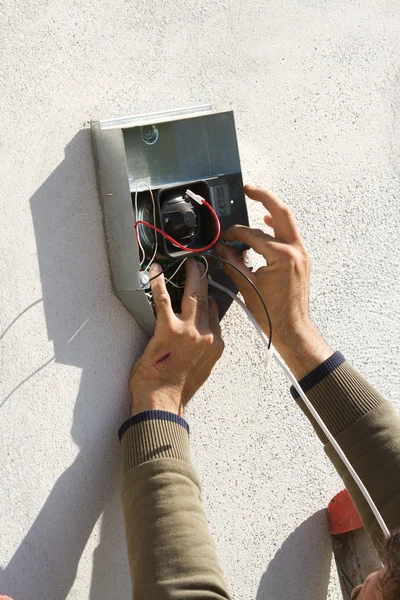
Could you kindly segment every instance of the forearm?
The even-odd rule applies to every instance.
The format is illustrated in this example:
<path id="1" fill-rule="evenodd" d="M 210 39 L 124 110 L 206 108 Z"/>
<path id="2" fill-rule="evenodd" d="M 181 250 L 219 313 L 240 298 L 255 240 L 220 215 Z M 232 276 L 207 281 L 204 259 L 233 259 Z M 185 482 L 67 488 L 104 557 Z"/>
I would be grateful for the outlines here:
<path id="1" fill-rule="evenodd" d="M 202 502 L 200 482 L 190 460 L 189 438 L 185 422 L 172 414 L 158 412 L 158 418 L 140 421 L 142 414 L 157 416 L 156 412 L 138 414 L 132 426 L 124 432 L 122 439 L 123 471 L 122 480 L 122 497 L 130 568 L 133 586 L 133 599 L 160 600 L 166 598 L 177 598 L 221 600 L 230 598 L 207 523 Z"/>
<path id="2" fill-rule="evenodd" d="M 300 382 L 308 397 L 343 450 L 365 485 L 390 529 L 399 528 L 400 522 L 400 417 L 390 404 L 348 364 L 339 353 L 335 353 Z M 324 445 L 326 453 L 343 479 L 354 501 L 366 528 L 378 549 L 381 549 L 383 539 L 379 527 L 362 495 L 345 467 L 296 393 L 292 388 L 292 393 L 302 409 L 310 420 Z"/>

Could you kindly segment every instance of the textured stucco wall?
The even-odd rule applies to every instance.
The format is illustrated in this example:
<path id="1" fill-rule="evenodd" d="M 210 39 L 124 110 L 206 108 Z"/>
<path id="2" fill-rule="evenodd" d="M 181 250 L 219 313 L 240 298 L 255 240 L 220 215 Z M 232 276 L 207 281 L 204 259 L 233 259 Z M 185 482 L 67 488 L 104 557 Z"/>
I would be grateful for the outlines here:
<path id="1" fill-rule="evenodd" d="M 173 1 L 3 0 L 0 5 L 1 132 L 0 311 L 1 400 L 0 591 L 15 595 L 15 600 L 129 598 L 130 592 L 118 490 L 117 426 L 126 414 L 126 383 L 131 363 L 144 347 L 145 337 L 111 291 L 87 122 L 91 120 L 212 101 L 217 109 L 234 108 L 245 181 L 265 184 L 291 202 L 314 262 L 311 303 L 314 317 L 334 348 L 339 348 L 384 394 L 398 401 L 399 343 L 399 104 L 400 10 L 395 0 L 367 0 Z M 224 322 L 226 353 L 188 411 L 194 458 L 202 477 L 208 518 L 234 598 L 317 600 L 338 598 L 337 577 L 330 575 L 331 559 L 323 509 L 340 484 L 311 430 L 290 397 L 287 384 L 274 366 L 267 376 L 262 369 L 263 351 L 237 308 L 232 308 Z M 250 206 L 251 222 L 260 223 L 261 208 Z"/>

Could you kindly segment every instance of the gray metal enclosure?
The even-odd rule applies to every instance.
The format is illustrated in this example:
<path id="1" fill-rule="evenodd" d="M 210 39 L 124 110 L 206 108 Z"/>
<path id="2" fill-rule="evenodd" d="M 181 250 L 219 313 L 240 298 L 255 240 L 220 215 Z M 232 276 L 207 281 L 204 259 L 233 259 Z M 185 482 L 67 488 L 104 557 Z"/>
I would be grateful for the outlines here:
<path id="1" fill-rule="evenodd" d="M 219 218 L 222 231 L 235 223 L 248 224 L 233 111 L 213 113 L 210 105 L 199 107 L 91 123 L 99 186 L 113 287 L 116 294 L 146 332 L 152 334 L 155 324 L 154 314 L 139 279 L 140 261 L 135 235 L 134 225 L 138 217 L 134 211 L 133 197 L 142 183 L 147 184 L 155 194 L 164 187 L 186 184 L 198 180 L 206 181 L 210 190 L 210 201 Z M 209 268 L 215 280 L 236 291 L 234 284 L 225 275 L 221 265 L 213 261 Z M 231 303 L 229 296 L 217 290 L 216 294 L 222 317 Z"/>

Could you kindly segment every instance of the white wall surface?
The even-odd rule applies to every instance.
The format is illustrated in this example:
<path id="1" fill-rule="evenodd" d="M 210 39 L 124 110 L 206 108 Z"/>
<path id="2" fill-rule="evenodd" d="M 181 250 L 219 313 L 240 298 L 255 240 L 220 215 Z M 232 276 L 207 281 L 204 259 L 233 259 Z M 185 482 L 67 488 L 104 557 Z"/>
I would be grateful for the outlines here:
<path id="1" fill-rule="evenodd" d="M 21 600 L 104 600 L 131 597 L 118 490 L 119 479 L 117 427 L 127 414 L 127 380 L 131 364 L 144 348 L 146 337 L 112 294 L 88 126 L 90 120 L 213 102 L 217 109 L 234 108 L 245 181 L 266 185 L 290 202 L 314 261 L 311 304 L 314 318 L 334 348 L 340 349 L 384 395 L 399 403 L 399 183 L 400 134 L 399 105 L 400 9 L 394 0 L 339 0 L 197 1 L 3 0 L 0 5 L 1 133 L 0 312 L 1 402 L 0 591 Z M 207 514 L 234 600 L 319 600 L 338 598 L 338 586 L 331 560 L 324 509 L 341 484 L 312 431 L 289 394 L 288 385 L 275 367 L 263 373 L 263 350 L 238 309 L 232 308 L 223 323 L 227 351 L 188 411 L 194 459 L 202 477 Z M 260 224 L 262 208 L 248 205 L 252 224 Z"/>

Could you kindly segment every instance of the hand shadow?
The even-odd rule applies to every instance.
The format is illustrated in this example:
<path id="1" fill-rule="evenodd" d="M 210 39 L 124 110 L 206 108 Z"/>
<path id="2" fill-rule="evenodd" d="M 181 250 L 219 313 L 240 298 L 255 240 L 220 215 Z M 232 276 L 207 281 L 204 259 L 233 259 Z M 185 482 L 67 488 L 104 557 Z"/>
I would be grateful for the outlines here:
<path id="1" fill-rule="evenodd" d="M 67 146 L 64 160 L 41 186 L 30 200 L 36 238 L 48 338 L 53 341 L 55 361 L 82 369 L 79 392 L 75 402 L 71 436 L 80 449 L 77 457 L 58 479 L 40 512 L 7 566 L 1 573 L 0 592 L 9 594 L 16 600 L 46 599 L 65 600 L 74 582 L 80 558 L 95 524 L 106 506 L 101 529 L 100 543 L 94 554 L 91 600 L 107 600 L 111 597 L 129 597 L 131 588 L 127 564 L 118 489 L 119 485 L 119 447 L 117 439 L 117 428 L 128 415 L 127 378 L 133 361 L 144 348 L 146 337 L 112 292 L 106 255 L 100 205 L 93 162 L 90 131 L 84 130 L 78 133 Z M 55 437 L 54 452 L 59 448 Z M 112 573 L 108 565 L 116 566 Z M 112 545 L 106 538 L 111 535 Z"/>
<path id="2" fill-rule="evenodd" d="M 332 551 L 328 527 L 326 510 L 320 510 L 310 517 L 292 532 L 275 555 L 261 579 L 257 594 L 256 600 L 326 600 L 329 582 Z"/>

